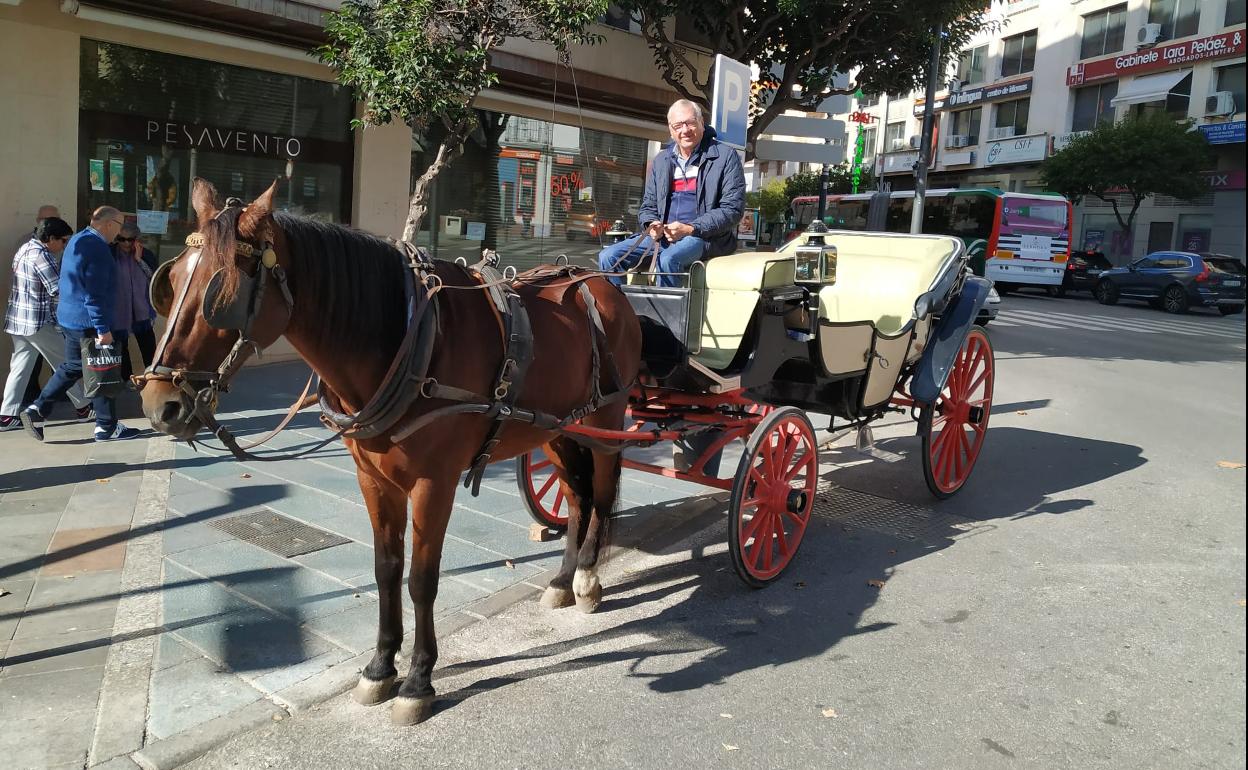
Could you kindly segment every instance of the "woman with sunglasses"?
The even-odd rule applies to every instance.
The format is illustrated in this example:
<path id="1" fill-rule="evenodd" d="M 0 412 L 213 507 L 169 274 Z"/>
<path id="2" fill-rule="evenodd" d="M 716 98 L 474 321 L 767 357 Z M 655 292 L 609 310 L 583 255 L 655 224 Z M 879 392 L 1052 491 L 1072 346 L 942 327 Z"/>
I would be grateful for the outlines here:
<path id="1" fill-rule="evenodd" d="M 151 277 L 158 264 L 158 259 L 154 253 L 143 246 L 141 233 L 135 224 L 127 222 L 122 227 L 113 245 L 114 256 L 117 260 L 117 291 L 115 324 L 122 329 L 128 329 L 138 344 L 144 369 L 150 364 L 154 356 L 156 342 L 153 325 L 156 314 L 150 303 L 148 289 Z M 127 379 L 134 373 L 128 349 L 123 354 L 123 373 Z"/>

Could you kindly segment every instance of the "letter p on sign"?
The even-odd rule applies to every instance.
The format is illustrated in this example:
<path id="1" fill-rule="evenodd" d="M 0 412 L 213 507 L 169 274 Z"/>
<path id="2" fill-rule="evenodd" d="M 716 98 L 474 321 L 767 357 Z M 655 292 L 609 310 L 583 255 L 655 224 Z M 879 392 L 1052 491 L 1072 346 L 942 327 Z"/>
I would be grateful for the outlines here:
<path id="1" fill-rule="evenodd" d="M 716 56 L 711 122 L 720 141 L 738 149 L 745 149 L 749 118 L 749 98 L 752 75 L 750 66 L 721 55 Z"/>

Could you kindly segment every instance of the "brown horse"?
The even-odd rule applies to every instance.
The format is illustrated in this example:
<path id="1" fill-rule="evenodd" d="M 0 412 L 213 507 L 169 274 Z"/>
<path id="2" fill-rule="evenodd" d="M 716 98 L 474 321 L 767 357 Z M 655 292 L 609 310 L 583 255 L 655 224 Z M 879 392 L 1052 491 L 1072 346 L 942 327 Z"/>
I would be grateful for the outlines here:
<path id="1" fill-rule="evenodd" d="M 263 348 L 284 335 L 315 372 L 345 412 L 361 409 L 382 384 L 404 336 L 408 319 L 407 266 L 395 245 L 366 234 L 272 211 L 276 183 L 251 203 L 222 206 L 212 185 L 196 178 L 191 196 L 203 244 L 172 264 L 167 281 L 178 298 L 141 393 L 145 413 L 157 430 L 188 441 L 204 425 L 182 377 L 168 374 L 210 371 L 228 356 L 240 333 L 210 326 L 203 298 L 211 276 L 220 270 L 226 287 L 216 303 L 224 302 L 254 273 L 266 269 L 257 255 L 275 258 L 290 294 L 270 289 L 259 298 L 248 336 Z M 388 436 L 344 441 L 356 462 L 358 482 L 372 522 L 380 612 L 377 648 L 355 691 L 356 700 L 370 705 L 388 699 L 396 676 L 395 659 L 403 637 L 401 586 L 409 502 L 411 511 L 412 562 L 408 585 L 415 612 L 414 654 L 391 711 L 395 724 L 414 724 L 428 717 L 435 696 L 430 678 L 438 656 L 433 617 L 442 548 L 459 476 L 470 466 L 494 422 L 484 415 L 462 413 L 435 419 L 396 444 Z M 596 567 L 616 497 L 621 463 L 617 452 L 586 449 L 555 432 L 512 421 L 504 426 L 491 461 L 507 460 L 544 444 L 551 448 L 571 510 L 563 564 L 541 599 L 551 608 L 572 606 L 591 613 L 602 599 Z M 561 417 L 590 402 L 593 336 L 587 323 L 587 305 L 577 290 L 523 282 L 517 287 L 531 318 L 534 355 L 518 405 Z M 437 333 L 427 374 L 438 382 L 480 393 L 492 393 L 505 354 L 500 317 L 474 273 L 453 263 L 437 262 L 433 270 L 446 287 L 437 293 Z M 639 325 L 625 297 L 602 277 L 586 278 L 603 323 L 602 355 L 610 354 L 625 387 L 637 377 L 641 340 Z M 620 428 L 627 403 L 617 398 L 584 418 L 585 425 Z M 408 419 L 448 404 L 437 398 L 419 398 L 407 412 Z M 614 386 L 600 370 L 600 388 L 608 393 Z"/>

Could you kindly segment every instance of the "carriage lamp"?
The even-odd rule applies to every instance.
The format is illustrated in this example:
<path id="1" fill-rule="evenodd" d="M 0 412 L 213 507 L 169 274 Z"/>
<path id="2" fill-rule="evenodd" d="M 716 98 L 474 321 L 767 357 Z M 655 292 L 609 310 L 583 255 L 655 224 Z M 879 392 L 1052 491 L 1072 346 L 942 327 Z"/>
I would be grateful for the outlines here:
<path id="1" fill-rule="evenodd" d="M 805 243 L 795 249 L 794 281 L 798 283 L 807 283 L 830 284 L 835 282 L 835 274 L 837 254 L 836 247 L 827 242 L 828 228 L 824 222 L 816 220 L 807 229 L 805 234 Z"/>

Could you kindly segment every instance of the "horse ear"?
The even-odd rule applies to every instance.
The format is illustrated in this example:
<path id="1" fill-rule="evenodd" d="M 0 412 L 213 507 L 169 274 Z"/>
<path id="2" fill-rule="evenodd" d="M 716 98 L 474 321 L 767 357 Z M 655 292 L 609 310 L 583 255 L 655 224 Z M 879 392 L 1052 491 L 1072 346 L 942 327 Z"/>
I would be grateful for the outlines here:
<path id="1" fill-rule="evenodd" d="M 241 236 L 248 239 L 254 238 L 258 234 L 273 212 L 273 203 L 279 181 L 275 180 L 270 186 L 246 207 L 239 220 L 238 231 Z"/>
<path id="2" fill-rule="evenodd" d="M 202 178 L 196 176 L 192 183 L 192 192 L 191 197 L 192 207 L 198 217 L 198 228 L 201 232 L 207 225 L 220 211 L 220 206 L 216 188 L 209 182 Z"/>

